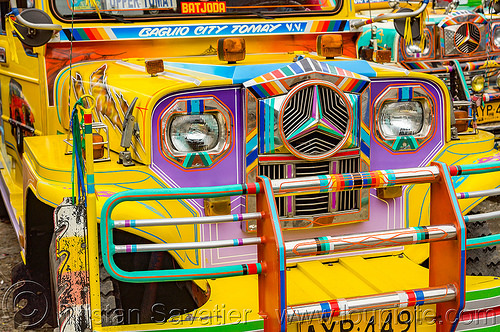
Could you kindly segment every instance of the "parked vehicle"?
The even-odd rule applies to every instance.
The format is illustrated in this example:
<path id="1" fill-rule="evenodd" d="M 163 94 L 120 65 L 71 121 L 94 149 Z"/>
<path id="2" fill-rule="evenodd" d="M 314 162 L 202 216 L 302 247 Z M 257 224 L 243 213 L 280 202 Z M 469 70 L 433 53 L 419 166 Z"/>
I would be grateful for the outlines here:
<path id="1" fill-rule="evenodd" d="M 500 311 L 496 298 L 500 283 L 496 276 L 465 277 L 465 250 L 497 243 L 496 236 L 467 240 L 464 215 L 500 186 L 499 155 L 491 133 L 481 131 L 452 140 L 452 103 L 446 85 L 434 76 L 356 59 L 358 28 L 353 3 L 332 1 L 314 3 L 293 1 L 227 2 L 123 1 L 35 1 L 32 8 L 18 8 L 14 0 L 9 8 L 1 4 L 4 34 L 0 36 L 0 84 L 4 86 L 15 79 L 22 105 L 29 105 L 30 115 L 19 121 L 3 102 L 1 191 L 6 210 L 19 239 L 24 264 L 15 268 L 12 281 L 30 278 L 40 289 L 22 292 L 30 283 L 20 283 L 19 294 L 37 294 L 37 299 L 25 298 L 24 312 L 31 328 L 48 322 L 62 331 L 323 331 L 448 331 L 496 328 L 497 322 L 483 315 Z M 20 147 L 17 123 L 23 123 Z M 30 125 L 35 136 L 25 134 Z"/>
<path id="2" fill-rule="evenodd" d="M 409 70 L 434 74 L 443 80 L 449 88 L 453 98 L 457 119 L 470 118 L 469 126 L 462 120 L 458 128 L 460 132 L 465 132 L 467 127 L 477 127 L 498 134 L 500 110 L 498 110 L 500 94 L 500 82 L 498 78 L 500 46 L 500 18 L 495 12 L 496 5 L 491 7 L 475 3 L 452 1 L 454 2 L 432 2 L 426 7 L 427 14 L 422 33 L 424 42 L 418 31 L 419 19 L 414 19 L 413 40 L 405 41 L 403 37 L 397 33 L 393 21 L 384 23 L 379 22 L 365 27 L 365 31 L 359 41 L 360 47 L 373 48 L 374 42 L 380 47 L 391 49 L 391 61 L 398 63 Z M 401 34 L 403 34 L 405 21 L 403 19 L 396 23 Z M 388 2 L 379 2 L 377 7 L 390 9 Z M 367 5 L 358 5 L 360 11 L 366 14 Z"/>

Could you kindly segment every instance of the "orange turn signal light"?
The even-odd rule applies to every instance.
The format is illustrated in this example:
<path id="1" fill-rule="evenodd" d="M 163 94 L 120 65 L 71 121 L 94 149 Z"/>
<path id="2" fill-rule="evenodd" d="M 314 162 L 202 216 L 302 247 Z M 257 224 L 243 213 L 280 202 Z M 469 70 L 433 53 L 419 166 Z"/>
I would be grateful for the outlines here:
<path id="1" fill-rule="evenodd" d="M 155 76 L 159 73 L 164 72 L 164 65 L 163 60 L 159 59 L 157 60 L 149 60 L 145 61 L 145 64 L 146 70 L 151 76 Z"/>
<path id="2" fill-rule="evenodd" d="M 317 37 L 317 52 L 319 56 L 323 56 L 327 58 L 333 58 L 337 56 L 342 56 L 342 49 L 343 43 L 342 36 L 338 34 L 332 34 L 330 35 L 321 35 Z"/>
<path id="3" fill-rule="evenodd" d="M 241 61 L 245 59 L 246 52 L 245 41 L 243 38 L 224 38 L 218 40 L 218 50 L 217 48 L 219 60 L 223 61 L 227 61 L 229 63 L 236 63 L 236 61 Z"/>

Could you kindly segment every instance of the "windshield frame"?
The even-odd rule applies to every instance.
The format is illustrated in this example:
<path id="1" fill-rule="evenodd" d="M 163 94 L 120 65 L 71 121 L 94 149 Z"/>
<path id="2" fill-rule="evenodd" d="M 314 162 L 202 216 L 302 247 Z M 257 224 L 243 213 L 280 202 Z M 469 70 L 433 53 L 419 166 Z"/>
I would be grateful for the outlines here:
<path id="1" fill-rule="evenodd" d="M 189 20 L 193 22 L 203 20 L 230 19 L 259 18 L 268 19 L 288 17 L 302 17 L 329 16 L 338 14 L 342 10 L 345 0 L 338 0 L 335 7 L 330 10 L 318 10 L 276 11 L 257 11 L 231 12 L 208 14 L 185 14 L 164 10 L 165 14 L 160 14 L 156 16 L 149 16 L 145 17 L 144 14 L 137 16 L 125 16 L 119 13 L 127 11 L 140 11 L 136 9 L 128 10 L 99 9 L 99 14 L 96 10 L 89 11 L 88 16 L 81 15 L 82 11 L 75 10 L 73 14 L 62 14 L 57 11 L 56 0 L 50 0 L 49 3 L 50 10 L 56 19 L 64 23 L 70 23 L 74 22 L 83 23 L 93 23 L 97 22 L 108 23 L 128 23 L 147 22 L 170 21 Z M 227 7 L 230 8 L 242 8 L 239 6 Z M 249 9 L 256 8 L 255 6 L 248 6 Z M 273 0 L 268 1 L 262 0 L 265 2 L 269 2 Z M 319 0 L 323 2 L 328 0 Z M 295 0 L 286 0 L 291 1 L 295 2 Z M 65 0 L 68 2 L 72 0 Z"/>

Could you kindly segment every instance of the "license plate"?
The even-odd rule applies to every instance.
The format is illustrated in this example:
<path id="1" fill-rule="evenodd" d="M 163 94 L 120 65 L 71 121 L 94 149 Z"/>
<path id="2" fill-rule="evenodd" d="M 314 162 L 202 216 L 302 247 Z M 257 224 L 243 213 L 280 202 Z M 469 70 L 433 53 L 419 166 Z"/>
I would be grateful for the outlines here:
<path id="1" fill-rule="evenodd" d="M 300 324 L 299 329 L 300 332 L 411 332 L 415 331 L 415 311 L 411 308 L 399 310 L 387 310 L 374 312 L 354 314 L 342 319 L 332 319 L 327 321 L 317 320 Z"/>
<path id="2" fill-rule="evenodd" d="M 480 124 L 483 123 L 491 122 L 500 121 L 500 102 L 488 102 L 483 105 L 485 106 L 480 106 L 477 108 L 478 114 L 477 122 Z"/>

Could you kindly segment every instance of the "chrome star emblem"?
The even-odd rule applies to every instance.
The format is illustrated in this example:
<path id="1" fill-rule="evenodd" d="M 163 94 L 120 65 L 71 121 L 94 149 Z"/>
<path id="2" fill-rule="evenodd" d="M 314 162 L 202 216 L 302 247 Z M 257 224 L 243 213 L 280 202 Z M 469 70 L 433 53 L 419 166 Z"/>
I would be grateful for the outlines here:
<path id="1" fill-rule="evenodd" d="M 311 90 L 313 91 L 313 95 L 311 99 L 312 103 L 311 112 L 310 118 L 299 128 L 287 136 L 288 141 L 299 138 L 313 131 L 322 131 L 336 138 L 341 139 L 344 135 L 344 133 L 327 119 L 323 114 L 323 101 L 320 97 L 319 92 L 319 85 L 311 86 Z"/>
<path id="2" fill-rule="evenodd" d="M 323 159 L 332 155 L 341 148 L 349 136 L 352 126 L 352 110 L 349 100 L 333 83 L 322 81 L 308 81 L 293 88 L 284 103 L 280 114 L 281 134 L 283 142 L 292 154 L 304 159 L 313 160 Z"/>
<path id="3" fill-rule="evenodd" d="M 461 25 L 456 32 L 454 38 L 455 45 L 458 50 L 463 53 L 468 54 L 474 52 L 479 46 L 481 38 L 481 34 L 479 28 L 473 23 L 468 22 Z"/>

